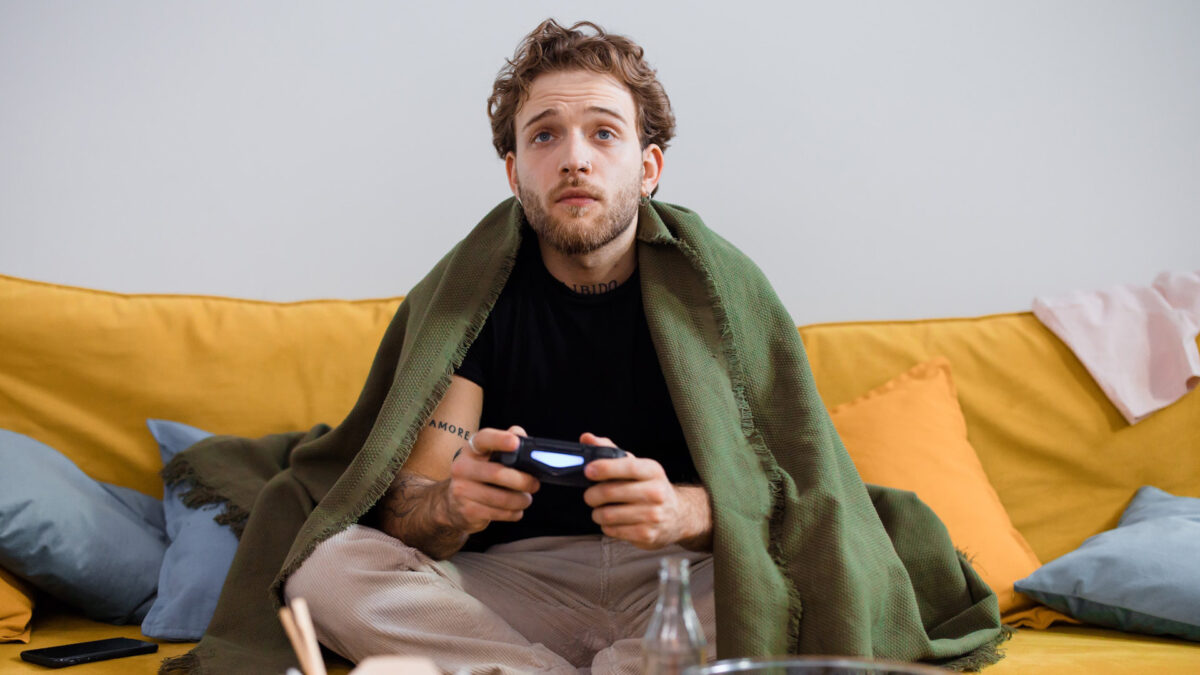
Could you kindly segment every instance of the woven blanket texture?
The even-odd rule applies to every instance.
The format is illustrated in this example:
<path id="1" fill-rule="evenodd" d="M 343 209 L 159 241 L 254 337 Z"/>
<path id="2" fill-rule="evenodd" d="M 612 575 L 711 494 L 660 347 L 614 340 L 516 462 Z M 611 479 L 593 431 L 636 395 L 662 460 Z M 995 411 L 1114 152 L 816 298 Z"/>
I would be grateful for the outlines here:
<path id="1" fill-rule="evenodd" d="M 723 658 L 788 654 L 835 654 L 938 663 L 957 669 L 976 669 L 1000 659 L 999 645 L 1005 638 L 994 595 L 953 547 L 940 520 L 912 494 L 864 485 L 841 443 L 815 387 L 796 327 L 758 267 L 686 209 L 650 199 L 640 206 L 636 247 L 645 311 L 654 345 L 694 462 L 710 494 L 713 512 L 718 651 Z M 341 424 L 253 439 L 217 435 L 186 450 L 163 470 L 168 482 L 190 482 L 189 504 L 220 502 L 242 540 L 207 634 L 190 654 L 164 663 L 163 672 L 282 672 L 295 661 L 277 615 L 282 585 L 318 543 L 360 519 L 386 491 L 481 328 L 513 268 L 522 236 L 531 236 L 520 205 L 513 198 L 499 204 L 411 290 L 386 331 L 359 399 Z"/>

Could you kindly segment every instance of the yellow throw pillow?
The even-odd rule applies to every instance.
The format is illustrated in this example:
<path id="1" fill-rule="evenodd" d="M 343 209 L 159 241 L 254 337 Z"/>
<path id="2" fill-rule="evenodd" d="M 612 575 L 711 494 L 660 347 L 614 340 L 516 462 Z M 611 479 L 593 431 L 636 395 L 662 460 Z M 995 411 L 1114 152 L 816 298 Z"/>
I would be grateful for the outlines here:
<path id="1" fill-rule="evenodd" d="M 973 448 L 1012 521 L 1040 559 L 1048 563 L 1079 548 L 1086 538 L 1115 528 L 1134 493 L 1144 485 L 1152 485 L 1178 496 L 1200 497 L 1200 388 L 1135 425 L 1129 425 L 1067 346 L 1029 312 L 985 316 L 907 321 L 861 321 L 804 326 L 800 330 L 819 392 L 830 406 L 849 400 L 917 364 L 942 355 L 953 364 L 954 384 Z"/>
<path id="2" fill-rule="evenodd" d="M 33 598 L 32 591 L 10 573 L 0 567 L 0 642 L 18 642 L 29 643 L 31 634 L 31 622 L 33 606 Z"/>
<path id="3" fill-rule="evenodd" d="M 1042 628 L 1057 620 L 1072 620 L 1015 591 L 1012 584 L 1034 572 L 1041 564 L 1027 542 L 1014 527 L 967 438 L 967 429 L 957 398 L 948 360 L 939 357 L 921 364 L 852 401 L 831 409 L 831 417 L 864 482 L 913 491 L 942 519 L 956 547 L 964 552 L 985 582 L 996 592 L 1004 623 Z"/>

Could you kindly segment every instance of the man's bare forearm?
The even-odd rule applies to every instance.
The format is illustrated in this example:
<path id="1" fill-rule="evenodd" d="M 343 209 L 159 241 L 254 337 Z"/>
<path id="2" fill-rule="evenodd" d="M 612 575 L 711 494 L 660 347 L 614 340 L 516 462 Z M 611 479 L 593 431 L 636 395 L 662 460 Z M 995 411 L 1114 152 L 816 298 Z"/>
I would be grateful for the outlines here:
<path id="1" fill-rule="evenodd" d="M 705 487 L 692 485 L 675 485 L 683 510 L 686 527 L 684 535 L 678 542 L 680 546 L 690 551 L 708 552 L 712 550 L 712 516 L 708 493 Z"/>
<path id="2" fill-rule="evenodd" d="M 450 557 L 462 547 L 468 536 L 464 530 L 456 526 L 449 512 L 446 492 L 449 481 L 436 481 L 420 475 L 401 471 L 379 504 L 380 524 L 382 530 L 399 539 L 407 545 L 418 549 L 435 559 L 441 560 Z"/>

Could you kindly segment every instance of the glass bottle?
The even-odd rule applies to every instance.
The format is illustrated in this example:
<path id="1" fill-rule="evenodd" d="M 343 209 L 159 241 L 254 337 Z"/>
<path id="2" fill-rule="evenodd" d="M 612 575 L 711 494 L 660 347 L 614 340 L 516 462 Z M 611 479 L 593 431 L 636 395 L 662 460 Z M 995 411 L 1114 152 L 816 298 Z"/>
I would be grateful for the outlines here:
<path id="1" fill-rule="evenodd" d="M 662 557 L 660 561 L 658 597 L 654 611 L 643 640 L 643 670 L 646 675 L 677 675 L 689 666 L 704 664 L 707 644 L 699 618 L 692 605 L 689 580 L 689 561 L 682 557 Z"/>

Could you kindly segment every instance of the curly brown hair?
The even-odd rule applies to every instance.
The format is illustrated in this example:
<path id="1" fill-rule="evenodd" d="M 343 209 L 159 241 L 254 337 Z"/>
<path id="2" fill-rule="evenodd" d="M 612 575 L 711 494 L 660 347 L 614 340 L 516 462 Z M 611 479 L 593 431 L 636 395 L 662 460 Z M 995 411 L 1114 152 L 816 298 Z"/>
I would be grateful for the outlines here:
<path id="1" fill-rule="evenodd" d="M 630 89 L 635 103 L 640 142 L 643 148 L 656 143 L 664 152 L 674 134 L 675 121 L 668 98 L 653 69 L 643 59 L 644 50 L 627 37 L 606 33 L 600 26 L 588 21 L 578 22 L 566 29 L 553 19 L 547 19 L 524 38 L 513 55 L 498 74 L 487 102 L 488 114 L 491 122 L 494 146 L 501 158 L 516 150 L 515 118 L 537 76 L 547 72 L 581 69 L 611 75 Z M 591 28 L 595 34 L 588 34 L 578 29 Z"/>

